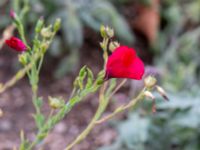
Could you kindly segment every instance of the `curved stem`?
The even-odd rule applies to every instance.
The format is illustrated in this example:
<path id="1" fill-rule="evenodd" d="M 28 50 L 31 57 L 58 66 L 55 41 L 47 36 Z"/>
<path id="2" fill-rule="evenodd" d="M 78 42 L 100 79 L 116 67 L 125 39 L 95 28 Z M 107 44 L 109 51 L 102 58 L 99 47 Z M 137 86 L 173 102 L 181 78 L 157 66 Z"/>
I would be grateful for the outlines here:
<path id="1" fill-rule="evenodd" d="M 113 95 L 124 85 L 127 81 L 127 79 L 123 79 L 121 83 L 115 88 L 111 94 L 110 94 L 108 99 L 112 98 Z"/>
<path id="2" fill-rule="evenodd" d="M 107 86 L 107 81 L 101 88 L 99 98 L 99 105 L 97 110 L 94 116 L 89 124 L 84 131 L 80 134 L 79 135 L 72 143 L 65 148 L 65 150 L 69 150 L 75 145 L 80 142 L 88 135 L 95 125 L 96 120 L 98 120 L 99 119 L 106 108 L 108 104 L 109 101 L 108 98 L 105 98 L 104 95 L 105 90 Z"/>
<path id="3" fill-rule="evenodd" d="M 126 105 L 121 106 L 116 109 L 115 110 L 114 112 L 99 120 L 94 123 L 96 124 L 100 124 L 112 118 L 118 114 L 132 107 L 133 107 L 143 98 L 144 94 L 145 88 L 144 88 L 137 97 L 133 99 Z"/>

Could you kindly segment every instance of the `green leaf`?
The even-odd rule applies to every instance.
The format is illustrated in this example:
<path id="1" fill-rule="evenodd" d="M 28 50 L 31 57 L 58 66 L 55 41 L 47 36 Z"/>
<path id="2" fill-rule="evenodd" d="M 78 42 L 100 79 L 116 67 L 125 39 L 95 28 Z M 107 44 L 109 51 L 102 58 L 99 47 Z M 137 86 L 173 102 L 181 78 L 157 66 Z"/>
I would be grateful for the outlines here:
<path id="1" fill-rule="evenodd" d="M 66 14 L 66 17 L 64 21 L 63 19 L 63 24 L 62 28 L 64 35 L 64 39 L 68 45 L 71 49 L 76 49 L 80 48 L 81 44 L 82 46 L 83 38 L 83 34 L 82 23 L 81 23 L 79 18 L 76 13 L 77 12 L 72 12 L 68 11 Z"/>
<path id="2" fill-rule="evenodd" d="M 32 116 L 34 117 L 36 124 L 37 128 L 40 129 L 43 127 L 45 120 L 45 119 L 44 115 L 40 114 L 36 114 Z"/>

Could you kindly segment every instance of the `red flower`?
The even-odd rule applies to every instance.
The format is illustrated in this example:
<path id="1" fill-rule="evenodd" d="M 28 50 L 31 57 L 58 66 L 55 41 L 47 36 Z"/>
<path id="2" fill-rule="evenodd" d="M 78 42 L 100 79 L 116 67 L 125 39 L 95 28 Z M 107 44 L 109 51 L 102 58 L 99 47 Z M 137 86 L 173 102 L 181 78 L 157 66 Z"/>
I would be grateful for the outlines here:
<path id="1" fill-rule="evenodd" d="M 128 78 L 132 79 L 141 80 L 144 73 L 144 65 L 142 61 L 137 55 L 134 49 L 130 48 L 126 46 L 118 46 L 120 47 L 116 48 L 114 52 L 109 57 L 106 66 L 106 74 L 105 78 L 107 79 L 112 78 Z"/>
<path id="2" fill-rule="evenodd" d="M 15 37 L 12 37 L 4 42 L 10 47 L 19 52 L 22 52 L 27 50 L 27 48 L 25 44 L 19 39 Z"/>

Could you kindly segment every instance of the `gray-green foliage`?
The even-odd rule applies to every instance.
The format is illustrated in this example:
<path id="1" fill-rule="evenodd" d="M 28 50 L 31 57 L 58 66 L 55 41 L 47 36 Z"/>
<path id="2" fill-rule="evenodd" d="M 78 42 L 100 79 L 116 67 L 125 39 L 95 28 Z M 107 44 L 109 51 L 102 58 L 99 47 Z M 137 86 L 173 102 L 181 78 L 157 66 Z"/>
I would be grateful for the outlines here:
<path id="1" fill-rule="evenodd" d="M 155 64 L 160 68 L 163 73 L 164 81 L 163 79 L 164 86 L 172 91 L 184 90 L 185 89 L 196 90 L 200 86 L 195 83 L 200 83 L 199 76 L 200 60 L 198 56 L 200 55 L 200 45 L 199 41 L 200 35 L 200 29 L 198 25 L 200 22 L 200 0 L 184 1 L 186 2 L 180 1 L 176 1 L 164 0 L 161 11 L 161 15 L 165 23 L 161 31 L 159 40 L 156 45 L 158 51 L 157 56 L 155 60 Z"/>
<path id="2" fill-rule="evenodd" d="M 200 106 L 199 95 L 195 96 L 188 95 L 184 94 L 177 94 L 175 95 L 170 95 L 171 102 L 167 102 L 157 103 L 157 107 L 158 111 L 156 114 L 148 115 L 141 115 L 140 111 L 135 112 L 131 112 L 127 120 L 122 122 L 118 123 L 116 127 L 119 135 L 116 140 L 111 146 L 100 148 L 100 150 L 167 150 L 171 149 L 182 150 L 200 150 L 200 119 L 199 121 L 200 113 Z"/>
<path id="3" fill-rule="evenodd" d="M 10 7 L 5 7 L 6 4 L 6 0 L 1 0 L 0 3 L 0 9 L 2 12 L 0 14 L 0 21 L 1 19 L 0 24 L 0 30 L 6 27 L 9 23 L 8 16 L 4 13 L 8 12 L 9 8 Z"/>
<path id="4" fill-rule="evenodd" d="M 83 39 L 83 26 L 87 26 L 95 30 L 95 31 L 99 31 L 100 25 L 103 24 L 111 26 L 114 28 L 118 37 L 127 42 L 130 43 L 133 41 L 133 37 L 129 28 L 129 27 L 126 22 L 122 15 L 119 14 L 116 9 L 110 2 L 102 0 L 66 0 L 62 1 L 60 0 L 55 2 L 55 8 L 57 4 L 58 9 L 56 7 L 54 13 L 52 13 L 52 16 L 58 16 L 62 18 L 63 20 L 63 24 L 62 29 L 65 42 L 69 44 L 67 45 L 72 48 L 78 48 L 82 45 Z"/>
<path id="5" fill-rule="evenodd" d="M 133 35 L 125 19 L 117 10 L 111 2 L 104 0 L 56 0 L 58 1 L 50 0 L 35 0 L 32 2 L 33 9 L 42 11 L 36 11 L 40 13 L 46 14 L 49 21 L 53 20 L 58 17 L 62 18 L 61 35 L 56 38 L 56 42 L 53 43 L 54 51 L 52 48 L 50 51 L 52 55 L 57 56 L 63 54 L 63 49 L 69 48 L 70 52 L 69 56 L 64 57 L 58 66 L 58 68 L 55 74 L 56 77 L 62 77 L 66 72 L 75 71 L 79 62 L 79 54 L 78 49 L 83 45 L 84 34 L 86 35 L 89 33 L 84 32 L 84 27 L 88 27 L 92 29 L 97 32 L 98 32 L 101 24 L 108 25 L 114 28 L 116 32 L 116 36 L 118 36 L 121 41 L 128 43 L 132 43 L 134 39 Z M 40 9 L 37 7 L 40 6 Z"/>

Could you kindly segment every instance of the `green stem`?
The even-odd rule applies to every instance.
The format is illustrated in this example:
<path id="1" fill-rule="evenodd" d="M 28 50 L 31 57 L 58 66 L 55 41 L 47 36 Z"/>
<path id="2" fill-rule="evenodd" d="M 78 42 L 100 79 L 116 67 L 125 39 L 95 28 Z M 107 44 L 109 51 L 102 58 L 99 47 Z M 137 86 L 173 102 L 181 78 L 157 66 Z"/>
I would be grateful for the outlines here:
<path id="1" fill-rule="evenodd" d="M 93 118 L 85 130 L 73 141 L 70 145 L 65 148 L 65 150 L 69 150 L 75 145 L 82 141 L 90 132 L 94 127 L 95 126 L 95 122 L 100 118 L 102 114 L 105 110 L 107 106 L 109 101 L 108 99 L 104 97 L 104 92 L 107 85 L 107 83 L 105 83 L 101 89 L 99 101 L 99 105 L 97 110 Z"/>
<path id="2" fill-rule="evenodd" d="M 144 96 L 144 94 L 145 88 L 144 88 L 137 97 L 131 100 L 127 105 L 121 106 L 116 109 L 115 110 L 114 112 L 103 118 L 95 122 L 95 124 L 100 124 L 112 118 L 118 114 L 125 111 L 126 110 L 135 106 Z"/>
<path id="3" fill-rule="evenodd" d="M 80 92 L 80 94 L 79 96 L 75 95 L 74 97 L 70 98 L 70 99 L 65 106 L 58 111 L 55 115 L 50 117 L 44 125 L 38 132 L 34 140 L 31 144 L 27 149 L 28 150 L 30 150 L 41 141 L 47 136 L 49 131 L 61 120 L 69 113 L 71 109 L 85 97 L 89 94 L 94 92 L 98 90 L 100 86 L 101 85 L 97 85 L 96 82 L 95 82 L 93 86 L 90 89 L 90 90 Z"/>
<path id="4" fill-rule="evenodd" d="M 2 93 L 6 90 L 14 85 L 14 84 L 25 76 L 27 72 L 31 70 L 34 65 L 35 61 L 36 61 L 42 56 L 38 54 L 37 54 L 32 57 L 32 61 L 28 64 L 22 69 L 17 72 L 15 76 L 8 81 L 0 87 L 0 93 Z"/>

